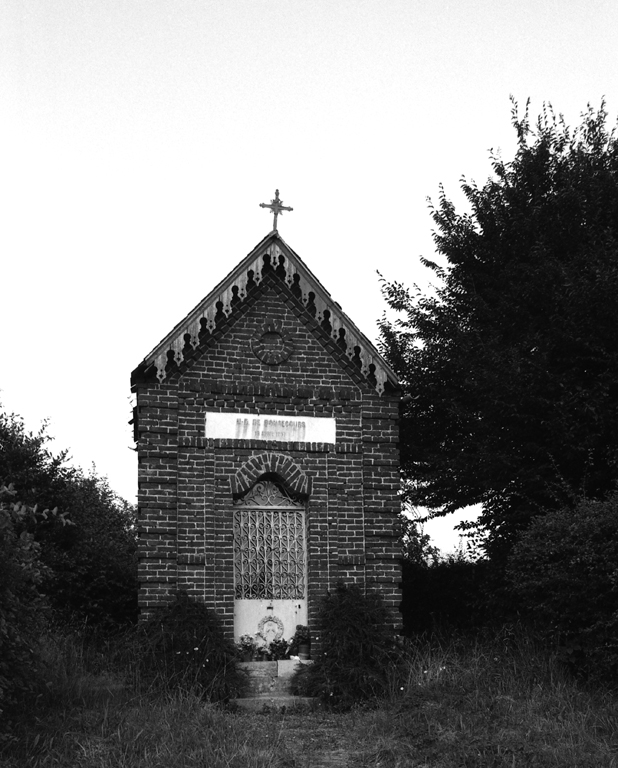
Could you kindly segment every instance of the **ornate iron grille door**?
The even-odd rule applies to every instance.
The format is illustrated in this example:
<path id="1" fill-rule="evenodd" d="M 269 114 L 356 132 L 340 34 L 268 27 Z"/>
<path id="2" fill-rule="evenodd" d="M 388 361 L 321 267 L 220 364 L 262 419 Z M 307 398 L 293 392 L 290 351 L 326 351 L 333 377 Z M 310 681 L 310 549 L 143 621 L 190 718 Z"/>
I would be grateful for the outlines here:
<path id="1" fill-rule="evenodd" d="M 236 599 L 271 600 L 296 600 L 305 598 L 305 518 L 304 505 L 288 496 L 280 487 L 269 479 L 257 483 L 247 495 L 235 503 L 234 516 L 234 555 L 235 595 Z"/>

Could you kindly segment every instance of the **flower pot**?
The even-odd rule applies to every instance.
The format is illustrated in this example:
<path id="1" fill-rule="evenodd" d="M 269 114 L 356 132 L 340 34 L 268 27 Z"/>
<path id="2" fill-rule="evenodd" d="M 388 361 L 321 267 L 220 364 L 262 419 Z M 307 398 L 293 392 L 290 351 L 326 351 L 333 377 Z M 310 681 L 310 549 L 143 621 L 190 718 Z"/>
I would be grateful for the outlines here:
<path id="1" fill-rule="evenodd" d="M 309 645 L 307 644 L 300 644 L 299 646 L 298 655 L 300 660 L 308 660 L 309 658 Z"/>

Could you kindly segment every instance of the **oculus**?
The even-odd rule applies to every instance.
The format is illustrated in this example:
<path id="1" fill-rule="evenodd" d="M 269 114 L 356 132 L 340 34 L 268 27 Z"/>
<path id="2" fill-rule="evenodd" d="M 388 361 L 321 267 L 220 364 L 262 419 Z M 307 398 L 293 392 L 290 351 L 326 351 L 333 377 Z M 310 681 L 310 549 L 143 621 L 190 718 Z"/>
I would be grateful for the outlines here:
<path id="1" fill-rule="evenodd" d="M 259 327 L 251 342 L 251 348 L 256 357 L 262 362 L 268 365 L 277 365 L 287 360 L 290 356 L 293 350 L 292 335 L 283 331 L 282 324 L 278 321 L 270 321 Z"/>

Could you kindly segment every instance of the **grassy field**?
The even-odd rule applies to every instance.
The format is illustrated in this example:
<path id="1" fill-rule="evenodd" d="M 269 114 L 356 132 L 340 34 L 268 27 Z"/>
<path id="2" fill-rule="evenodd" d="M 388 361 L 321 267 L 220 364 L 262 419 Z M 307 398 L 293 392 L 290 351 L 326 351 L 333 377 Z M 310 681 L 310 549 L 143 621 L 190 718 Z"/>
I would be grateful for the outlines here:
<path id="1" fill-rule="evenodd" d="M 336 714 L 320 708 L 301 714 L 236 712 L 204 702 L 195 692 L 155 693 L 139 680 L 132 665 L 107 656 L 105 650 L 93 653 L 71 638 L 48 639 L 50 681 L 29 722 L 24 722 L 0 755 L 1 768 L 198 768 L 318 768 L 324 766 L 449 768 L 506 766 L 572 768 L 618 766 L 618 700 L 608 692 L 587 689 L 568 678 L 549 653 L 527 634 L 506 629 L 483 641 L 420 640 L 405 647 L 401 666 L 392 670 L 390 696 L 376 705 Z"/>

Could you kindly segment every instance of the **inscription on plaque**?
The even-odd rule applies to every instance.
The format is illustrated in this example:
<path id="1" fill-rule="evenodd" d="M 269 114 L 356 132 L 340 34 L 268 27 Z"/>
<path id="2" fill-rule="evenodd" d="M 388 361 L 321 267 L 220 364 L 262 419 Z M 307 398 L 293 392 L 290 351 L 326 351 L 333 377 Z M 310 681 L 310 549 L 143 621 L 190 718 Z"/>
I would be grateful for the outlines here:
<path id="1" fill-rule="evenodd" d="M 235 439 L 254 439 L 273 440 L 296 441 L 304 441 L 307 427 L 306 421 L 302 421 L 266 419 L 262 421 L 258 418 L 237 417 L 236 424 Z"/>
<path id="2" fill-rule="evenodd" d="M 336 418 L 277 416 L 258 414 L 250 414 L 206 412 L 205 437 L 210 438 L 296 442 L 305 442 L 336 443 Z"/>

